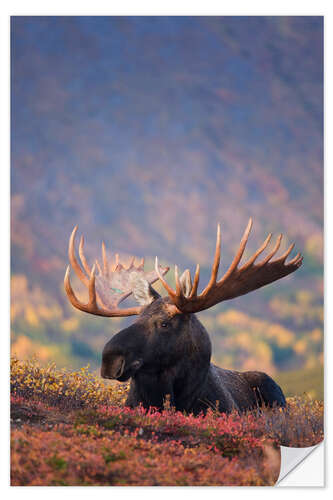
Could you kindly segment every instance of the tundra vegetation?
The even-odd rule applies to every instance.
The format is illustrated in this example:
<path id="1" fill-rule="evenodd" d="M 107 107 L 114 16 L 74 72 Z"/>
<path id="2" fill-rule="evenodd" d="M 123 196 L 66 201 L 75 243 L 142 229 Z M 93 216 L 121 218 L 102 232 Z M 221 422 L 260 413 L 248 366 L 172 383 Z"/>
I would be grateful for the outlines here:
<path id="1" fill-rule="evenodd" d="M 280 464 L 279 443 L 288 446 L 310 446 L 323 440 L 323 404 L 308 397 L 287 398 L 287 408 L 269 408 L 257 409 L 244 413 L 221 414 L 212 408 L 204 415 L 195 416 L 177 412 L 166 402 L 163 412 L 158 412 L 153 409 L 147 412 L 141 407 L 133 409 L 123 407 L 129 385 L 113 381 L 105 382 L 89 371 L 88 367 L 75 371 L 57 370 L 54 364 L 43 366 L 35 360 L 25 361 L 11 358 L 11 485 L 233 485 L 273 485 L 278 477 Z"/>

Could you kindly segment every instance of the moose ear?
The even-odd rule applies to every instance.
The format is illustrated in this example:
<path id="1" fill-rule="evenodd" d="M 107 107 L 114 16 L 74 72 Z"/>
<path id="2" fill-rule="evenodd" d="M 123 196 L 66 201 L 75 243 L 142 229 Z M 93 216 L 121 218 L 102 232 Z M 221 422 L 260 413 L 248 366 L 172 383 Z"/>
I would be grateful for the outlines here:
<path id="1" fill-rule="evenodd" d="M 135 299 L 140 305 L 148 305 L 152 303 L 156 299 L 161 297 L 151 285 L 148 281 L 141 277 L 137 277 L 132 283 L 132 292 Z"/>
<path id="2" fill-rule="evenodd" d="M 187 297 L 188 297 L 190 293 L 192 288 L 192 284 L 191 277 L 189 269 L 186 269 L 183 273 L 180 278 L 180 284 L 182 288 L 184 296 Z"/>

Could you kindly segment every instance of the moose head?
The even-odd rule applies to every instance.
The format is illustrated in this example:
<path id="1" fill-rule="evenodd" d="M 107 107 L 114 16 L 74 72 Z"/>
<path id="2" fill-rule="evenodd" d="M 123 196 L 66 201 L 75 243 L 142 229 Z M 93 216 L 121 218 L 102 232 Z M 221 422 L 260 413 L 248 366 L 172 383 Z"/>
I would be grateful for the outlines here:
<path id="1" fill-rule="evenodd" d="M 138 316 L 137 321 L 111 338 L 103 348 L 101 374 L 103 378 L 125 381 L 132 378 L 127 404 L 132 407 L 142 404 L 147 408 L 151 406 L 161 408 L 167 396 L 171 399 L 171 403 L 176 409 L 197 413 L 218 402 L 220 411 L 245 410 L 262 403 L 284 405 L 285 399 L 279 386 L 266 374 L 259 372 L 240 373 L 222 369 L 210 363 L 211 345 L 208 334 L 194 313 L 207 309 L 221 302 L 246 294 L 292 273 L 302 265 L 302 257 L 299 253 L 287 263 L 287 258 L 293 250 L 293 243 L 284 254 L 273 260 L 281 244 L 282 234 L 278 237 L 274 248 L 259 262 L 255 262 L 271 241 L 272 233 L 251 257 L 243 265 L 239 266 L 253 225 L 250 218 L 237 252 L 229 268 L 222 277 L 218 280 L 221 232 L 218 224 L 215 255 L 209 282 L 202 292 L 198 293 L 200 268 L 197 264 L 193 280 L 188 269 L 179 277 L 178 269 L 175 265 L 175 291 L 167 282 L 164 277 L 170 268 L 160 266 L 156 257 L 155 270 L 148 272 L 144 270 L 144 258 L 136 265 L 134 256 L 127 267 L 119 261 L 119 254 L 115 254 L 115 266 L 110 266 L 103 241 L 102 246 L 102 267 L 98 262 L 91 268 L 86 260 L 83 249 L 84 241 L 82 236 L 79 245 L 80 264 L 75 254 L 75 240 L 77 225 L 73 230 L 69 242 L 69 262 L 81 281 L 88 289 L 89 299 L 86 305 L 77 299 L 70 283 L 68 265 L 64 282 L 67 295 L 72 305 L 82 311 L 99 316 L 112 317 Z M 119 304 L 132 294 L 138 303 L 138 307 L 120 308 Z M 151 285 L 159 279 L 168 295 L 162 298 Z"/>

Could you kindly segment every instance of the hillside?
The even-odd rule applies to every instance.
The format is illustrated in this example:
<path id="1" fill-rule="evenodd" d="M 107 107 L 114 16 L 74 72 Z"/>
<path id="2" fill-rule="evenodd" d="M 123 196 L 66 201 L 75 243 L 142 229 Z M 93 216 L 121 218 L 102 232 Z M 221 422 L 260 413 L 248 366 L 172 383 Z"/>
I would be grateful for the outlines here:
<path id="1" fill-rule="evenodd" d="M 12 17 L 11 83 L 12 165 L 11 199 L 12 249 L 12 348 L 22 359 L 36 353 L 42 361 L 54 360 L 61 366 L 79 366 L 88 362 L 97 368 L 102 347 L 110 336 L 129 322 L 86 317 L 69 307 L 61 284 L 67 263 L 67 240 L 75 223 L 86 237 L 87 254 L 91 261 L 100 254 L 100 240 L 105 240 L 112 254 L 146 256 L 149 267 L 157 254 L 163 263 L 193 269 L 198 261 L 201 265 L 202 285 L 207 282 L 214 249 L 217 221 L 222 223 L 222 270 L 227 269 L 250 215 L 255 222 L 248 250 L 253 252 L 270 232 L 285 234 L 282 252 L 292 240 L 304 255 L 304 265 L 295 274 L 264 289 L 200 314 L 212 337 L 215 360 L 225 366 L 244 370 L 256 367 L 273 374 L 280 371 L 309 370 L 322 362 L 323 305 L 322 296 L 323 241 L 322 170 L 323 26 L 321 17 L 234 17 L 158 18 Z"/>

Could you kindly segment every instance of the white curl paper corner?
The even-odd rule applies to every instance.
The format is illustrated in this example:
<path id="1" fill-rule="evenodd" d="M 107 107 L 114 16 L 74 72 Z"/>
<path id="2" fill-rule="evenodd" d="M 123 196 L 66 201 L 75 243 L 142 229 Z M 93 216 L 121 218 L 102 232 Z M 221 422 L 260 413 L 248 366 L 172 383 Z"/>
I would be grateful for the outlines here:
<path id="1" fill-rule="evenodd" d="M 317 445 L 304 448 L 296 448 L 280 446 L 281 452 L 281 464 L 279 477 L 275 486 L 288 487 L 324 487 L 325 482 L 324 477 L 324 442 L 322 442 Z"/>

